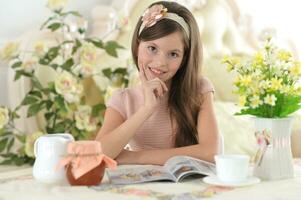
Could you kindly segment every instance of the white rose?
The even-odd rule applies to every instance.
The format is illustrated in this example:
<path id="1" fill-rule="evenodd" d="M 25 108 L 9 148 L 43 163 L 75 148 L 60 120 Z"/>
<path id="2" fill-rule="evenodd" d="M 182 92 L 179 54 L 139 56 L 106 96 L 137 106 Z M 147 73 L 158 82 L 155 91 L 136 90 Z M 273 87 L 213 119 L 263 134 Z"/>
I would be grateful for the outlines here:
<path id="1" fill-rule="evenodd" d="M 69 0 L 48 0 L 47 7 L 51 9 L 52 10 L 59 10 L 63 8 L 67 5 L 68 1 Z"/>
<path id="2" fill-rule="evenodd" d="M 79 74 L 80 74 L 84 77 L 88 77 L 93 75 L 94 73 L 95 75 L 95 67 L 91 66 L 93 65 L 87 64 L 82 63 L 78 65 L 74 68 L 73 72 L 74 70 L 74 73 Z"/>
<path id="3" fill-rule="evenodd" d="M 30 73 L 35 69 L 38 63 L 38 62 L 37 58 L 32 57 L 30 58 L 25 59 L 22 63 L 22 66 L 21 66 L 24 71 Z"/>
<path id="4" fill-rule="evenodd" d="M 69 73 L 70 72 L 64 71 L 63 72 L 59 74 L 55 81 L 55 88 L 57 92 L 58 93 L 62 95 L 67 102 L 71 103 L 75 102 L 79 102 L 81 94 L 82 94 L 83 90 L 83 86 L 76 81 L 78 80 Z"/>
<path id="5" fill-rule="evenodd" d="M 93 44 L 89 43 L 86 43 L 81 47 L 80 52 L 81 63 L 89 64 L 92 65 L 96 65 L 97 63 L 97 49 Z"/>
<path id="6" fill-rule="evenodd" d="M 8 109 L 4 107 L 0 107 L 0 129 L 1 129 L 8 123 L 9 119 L 9 113 Z"/>
<path id="7" fill-rule="evenodd" d="M 19 52 L 19 48 L 20 44 L 17 42 L 10 42 L 8 43 L 7 43 L 1 51 L 0 54 L 1 59 L 6 60 L 12 59 L 13 57 L 17 56 Z"/>
<path id="8" fill-rule="evenodd" d="M 45 46 L 45 42 L 41 41 L 37 41 L 34 46 L 34 50 L 37 54 L 37 55 L 41 56 L 42 55 L 48 50 L 46 44 Z"/>
<path id="9" fill-rule="evenodd" d="M 86 105 L 82 106 L 79 106 L 77 113 L 76 111 L 75 113 L 76 127 L 81 130 L 93 131 L 95 130 L 97 125 L 97 121 L 91 117 L 91 114 L 92 110 L 90 106 Z"/>

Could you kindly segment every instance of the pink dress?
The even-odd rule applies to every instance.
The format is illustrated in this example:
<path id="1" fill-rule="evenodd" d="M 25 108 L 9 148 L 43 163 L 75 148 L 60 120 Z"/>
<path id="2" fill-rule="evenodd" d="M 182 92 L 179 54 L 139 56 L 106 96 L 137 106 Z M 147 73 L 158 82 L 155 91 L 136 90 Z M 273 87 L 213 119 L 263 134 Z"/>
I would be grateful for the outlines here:
<path id="1" fill-rule="evenodd" d="M 174 134 L 175 134 L 172 130 L 171 120 L 169 114 L 167 106 L 168 95 L 165 95 L 162 100 L 156 108 L 152 115 L 140 126 L 135 135 L 130 141 L 128 145 L 131 150 L 135 151 L 151 149 L 159 149 L 174 148 Z M 129 118 L 143 105 L 144 101 L 142 87 L 143 86 L 139 85 L 132 88 L 127 88 L 119 90 L 113 93 L 112 97 L 107 102 L 106 106 L 114 109 L 122 115 L 125 120 Z M 206 77 L 201 79 L 202 88 L 200 92 L 203 94 L 209 92 L 214 92 L 214 88 L 210 81 Z"/>

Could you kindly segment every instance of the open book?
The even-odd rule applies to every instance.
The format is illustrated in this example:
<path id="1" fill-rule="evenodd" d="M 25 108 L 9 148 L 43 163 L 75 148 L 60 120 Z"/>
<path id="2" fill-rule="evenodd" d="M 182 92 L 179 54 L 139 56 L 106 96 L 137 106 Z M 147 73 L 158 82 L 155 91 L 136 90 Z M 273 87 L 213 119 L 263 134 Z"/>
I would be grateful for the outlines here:
<path id="1" fill-rule="evenodd" d="M 178 182 L 189 176 L 194 175 L 202 176 L 211 175 L 215 175 L 215 165 L 211 163 L 186 156 L 175 156 L 169 159 L 168 159 L 166 163 L 162 166 L 156 165 L 142 165 L 125 168 L 118 169 L 114 170 L 107 170 L 108 176 L 112 184 L 129 184 L 145 182 L 164 180 L 175 181 L 173 182 Z"/>

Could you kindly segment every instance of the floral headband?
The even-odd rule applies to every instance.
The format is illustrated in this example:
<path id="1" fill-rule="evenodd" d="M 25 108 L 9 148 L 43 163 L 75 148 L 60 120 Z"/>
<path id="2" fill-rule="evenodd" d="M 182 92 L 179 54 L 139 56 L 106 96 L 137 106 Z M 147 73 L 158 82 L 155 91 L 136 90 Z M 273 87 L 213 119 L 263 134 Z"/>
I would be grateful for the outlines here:
<path id="1" fill-rule="evenodd" d="M 188 25 L 182 17 L 175 13 L 166 12 L 169 11 L 161 4 L 155 4 L 144 12 L 142 16 L 142 22 L 143 22 L 139 30 L 138 35 L 140 35 L 143 29 L 146 28 L 150 27 L 154 25 L 159 21 L 162 19 L 167 18 L 165 19 L 170 19 L 178 23 L 184 30 L 188 37 L 189 39 L 190 34 L 189 27 Z"/>

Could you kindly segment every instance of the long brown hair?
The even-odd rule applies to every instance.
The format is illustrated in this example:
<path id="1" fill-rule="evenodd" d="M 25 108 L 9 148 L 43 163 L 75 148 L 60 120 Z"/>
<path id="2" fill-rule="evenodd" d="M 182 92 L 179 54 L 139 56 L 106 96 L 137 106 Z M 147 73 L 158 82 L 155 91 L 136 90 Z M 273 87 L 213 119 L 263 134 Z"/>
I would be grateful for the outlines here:
<path id="1" fill-rule="evenodd" d="M 190 145 L 198 143 L 197 127 L 198 115 L 201 104 L 199 74 L 202 58 L 202 48 L 199 30 L 195 19 L 190 11 L 186 8 L 175 2 L 160 1 L 152 4 L 149 7 L 155 4 L 162 4 L 171 13 L 176 13 L 184 19 L 188 25 L 190 30 L 190 35 L 188 38 L 184 31 L 184 30 L 177 22 L 165 18 L 159 21 L 153 26 L 143 29 L 139 36 L 138 32 L 142 22 L 140 17 L 135 29 L 132 40 L 132 53 L 135 64 L 138 66 L 137 59 L 138 61 L 138 48 L 140 41 L 148 41 L 158 39 L 178 31 L 182 32 L 184 45 L 184 56 L 180 68 L 171 80 L 171 86 L 169 90 L 168 105 L 172 121 L 175 121 L 177 127 L 176 131 L 175 146 L 178 147 Z"/>

